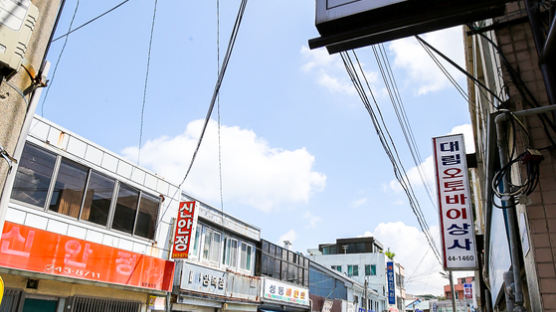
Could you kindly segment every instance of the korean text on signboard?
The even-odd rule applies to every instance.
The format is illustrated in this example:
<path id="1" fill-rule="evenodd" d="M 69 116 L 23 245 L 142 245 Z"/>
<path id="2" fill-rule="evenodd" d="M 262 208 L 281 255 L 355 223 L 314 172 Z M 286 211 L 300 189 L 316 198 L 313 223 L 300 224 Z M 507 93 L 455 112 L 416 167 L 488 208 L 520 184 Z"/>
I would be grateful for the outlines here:
<path id="1" fill-rule="evenodd" d="M 196 201 L 186 201 L 184 202 L 180 202 L 178 211 L 178 215 L 176 221 L 176 226 L 174 238 L 174 242 L 172 252 L 172 259 L 187 259 L 188 257 L 191 237 L 196 232 L 194 232 L 196 220 Z"/>
<path id="2" fill-rule="evenodd" d="M 394 268 L 394 264 L 392 261 L 388 261 L 390 262 L 387 262 L 387 270 L 388 290 L 388 300 L 389 304 L 395 304 L 395 298 L 396 300 L 395 291 Z"/>
<path id="3" fill-rule="evenodd" d="M 449 269 L 473 269 L 477 267 L 477 260 L 472 211 L 469 195 L 469 185 L 463 135 L 462 134 L 433 138 L 439 206 L 442 240 L 444 255 L 444 268 Z"/>
<path id="4" fill-rule="evenodd" d="M 464 286 L 464 298 L 467 299 L 472 299 L 473 297 L 473 293 L 472 284 L 468 283 L 465 283 Z"/>
<path id="5" fill-rule="evenodd" d="M 309 306 L 309 293 L 308 289 L 284 283 L 273 279 L 265 278 L 263 296 L 265 299 L 269 299 L 293 303 L 301 305 Z"/>
<path id="6" fill-rule="evenodd" d="M 0 244 L 0 267 L 11 268 L 28 271 L 100 282 L 167 291 L 171 290 L 174 272 L 174 263 L 166 260 L 111 247 L 43 230 L 9 222 L 5 222 Z"/>
<path id="7" fill-rule="evenodd" d="M 180 285 L 180 289 L 216 295 L 224 296 L 226 291 L 227 272 L 221 271 L 205 267 L 183 262 L 182 273 Z"/>

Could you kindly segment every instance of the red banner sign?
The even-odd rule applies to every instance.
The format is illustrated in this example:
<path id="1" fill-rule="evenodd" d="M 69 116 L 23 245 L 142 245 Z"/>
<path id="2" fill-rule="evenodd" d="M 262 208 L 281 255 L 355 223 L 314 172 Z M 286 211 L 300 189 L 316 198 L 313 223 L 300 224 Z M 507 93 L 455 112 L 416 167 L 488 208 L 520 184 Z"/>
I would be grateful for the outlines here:
<path id="1" fill-rule="evenodd" d="M 10 268 L 95 281 L 167 291 L 171 291 L 174 273 L 174 262 L 111 247 L 51 232 L 9 222 L 5 222 L 0 244 L 0 266 Z"/>
<path id="2" fill-rule="evenodd" d="M 196 221 L 196 201 L 188 201 L 186 202 L 180 202 L 179 206 L 178 215 L 176 221 L 176 226 L 174 238 L 174 242 L 172 252 L 172 259 L 187 259 L 189 253 L 191 237 L 194 232 L 195 225 Z"/>

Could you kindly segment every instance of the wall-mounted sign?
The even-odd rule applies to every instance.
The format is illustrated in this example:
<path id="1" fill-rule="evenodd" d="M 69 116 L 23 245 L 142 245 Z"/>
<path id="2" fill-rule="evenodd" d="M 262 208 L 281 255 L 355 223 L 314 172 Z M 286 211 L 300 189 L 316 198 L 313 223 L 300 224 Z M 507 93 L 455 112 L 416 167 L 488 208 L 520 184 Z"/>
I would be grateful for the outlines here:
<path id="1" fill-rule="evenodd" d="M 171 291 L 174 272 L 174 262 L 111 247 L 51 232 L 9 222 L 5 222 L 0 244 L 0 266 L 3 267 L 75 278 L 158 290 Z"/>
<path id="2" fill-rule="evenodd" d="M 227 279 L 226 296 L 233 299 L 239 299 L 252 301 L 256 302 L 260 301 L 261 281 L 260 277 L 254 276 L 245 275 L 232 272 L 227 272 Z"/>
<path id="3" fill-rule="evenodd" d="M 472 299 L 473 297 L 473 293 L 472 284 L 470 283 L 465 283 L 464 286 L 464 298 L 467 299 Z"/>
<path id="4" fill-rule="evenodd" d="M 191 238 L 194 235 L 197 218 L 197 209 L 195 201 L 185 201 L 179 203 L 178 215 L 176 219 L 176 225 L 174 238 L 174 242 L 172 250 L 172 259 L 187 259 L 189 253 Z"/>
<path id="5" fill-rule="evenodd" d="M 472 207 L 470 201 L 470 195 L 464 141 L 462 134 L 433 138 L 436 174 L 441 228 L 442 245 L 444 253 L 444 268 L 448 270 L 471 270 L 477 268 L 477 260 Z"/>
<path id="6" fill-rule="evenodd" d="M 294 285 L 289 284 L 276 280 L 265 277 L 264 282 L 263 299 L 269 299 L 277 301 L 292 303 L 300 305 L 309 306 L 309 290 L 306 288 Z"/>
<path id="7" fill-rule="evenodd" d="M 394 264 L 392 261 L 388 261 L 390 262 L 387 262 L 387 272 L 388 292 L 388 300 L 389 304 L 395 304 L 396 302 L 395 290 L 394 269 Z"/>
<path id="8" fill-rule="evenodd" d="M 212 269 L 198 265 L 183 262 L 180 287 L 182 290 L 186 290 L 216 295 L 225 296 L 226 292 L 227 278 L 227 273 L 222 271 Z"/>

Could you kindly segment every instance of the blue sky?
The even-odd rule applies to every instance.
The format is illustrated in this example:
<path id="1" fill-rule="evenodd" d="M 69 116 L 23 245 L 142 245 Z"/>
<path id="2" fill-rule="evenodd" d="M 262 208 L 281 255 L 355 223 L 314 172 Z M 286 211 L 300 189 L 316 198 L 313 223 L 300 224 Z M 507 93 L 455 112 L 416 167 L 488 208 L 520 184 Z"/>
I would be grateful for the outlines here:
<path id="1" fill-rule="evenodd" d="M 314 23 L 314 0 L 252 0 L 248 4 L 236 44 L 221 91 L 221 136 L 224 210 L 262 229 L 262 237 L 277 242 L 287 238 L 293 241 L 293 248 L 300 251 L 343 237 L 374 235 L 397 254 L 397 259 L 407 268 L 409 293 L 440 293 L 444 280 L 436 274 L 440 269 L 427 247 L 404 195 L 395 184 L 392 168 L 381 147 L 366 110 L 356 95 L 338 55 L 329 56 L 324 49 L 309 51 L 306 40 L 318 36 Z M 70 35 L 47 98 L 39 103 L 37 113 L 86 138 L 136 161 L 149 36 L 154 2 L 132 0 L 105 17 Z M 140 164 L 176 182 L 183 177 L 211 98 L 217 73 L 216 34 L 216 1 L 174 1 L 158 1 L 145 110 Z M 413 38 L 385 44 L 423 160 L 427 178 L 431 182 L 431 137 L 470 130 L 467 104 L 446 80 Z M 427 198 L 394 115 L 370 48 L 361 48 L 358 53 L 418 195 L 424 213 L 435 237 L 439 236 L 437 211 Z M 216 111 L 185 190 L 220 209 Z M 425 35 L 435 46 L 463 64 L 462 34 L 459 28 Z M 240 0 L 221 1 L 220 44 L 222 59 Z M 115 5 L 120 1 L 82 1 L 79 5 L 74 25 L 78 25 Z M 66 33 L 77 2 L 68 0 L 57 33 Z M 47 59 L 54 65 L 65 40 L 54 42 Z M 458 81 L 464 86 L 465 80 L 458 75 Z"/>

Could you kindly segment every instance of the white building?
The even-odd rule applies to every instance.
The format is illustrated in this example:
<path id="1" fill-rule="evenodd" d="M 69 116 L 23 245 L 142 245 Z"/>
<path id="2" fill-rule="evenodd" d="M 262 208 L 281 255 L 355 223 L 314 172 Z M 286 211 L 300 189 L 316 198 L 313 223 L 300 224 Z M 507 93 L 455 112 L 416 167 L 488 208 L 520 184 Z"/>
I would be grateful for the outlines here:
<path id="1" fill-rule="evenodd" d="M 383 252 L 383 246 L 372 237 L 361 237 L 357 238 L 337 239 L 335 244 L 320 244 L 318 249 L 312 249 L 308 250 L 310 259 L 345 275 L 362 285 L 367 281 L 370 288 L 374 290 L 381 296 L 388 297 L 388 287 L 386 263 L 389 260 Z M 403 312 L 405 306 L 403 300 L 405 296 L 405 290 L 403 284 L 404 274 L 403 267 L 398 264 L 394 266 L 395 303 L 389 306 L 394 307 Z"/>

